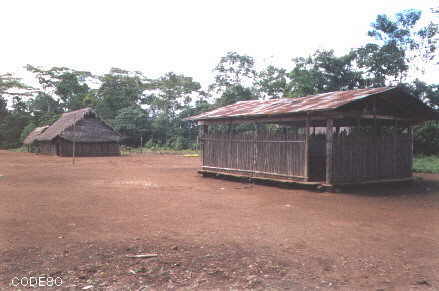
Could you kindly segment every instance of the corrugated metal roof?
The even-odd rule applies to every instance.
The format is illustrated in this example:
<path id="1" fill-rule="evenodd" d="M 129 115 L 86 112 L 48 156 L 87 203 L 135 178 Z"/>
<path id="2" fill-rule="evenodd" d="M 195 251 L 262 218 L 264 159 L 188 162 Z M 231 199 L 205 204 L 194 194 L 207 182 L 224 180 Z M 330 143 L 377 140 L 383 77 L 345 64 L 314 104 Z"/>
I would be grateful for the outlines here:
<path id="1" fill-rule="evenodd" d="M 297 98 L 286 98 L 266 100 L 260 100 L 240 101 L 234 104 L 222 107 L 194 116 L 187 118 L 187 120 L 197 120 L 218 119 L 255 116 L 264 115 L 277 115 L 295 113 L 300 113 L 314 111 L 327 111 L 336 109 L 348 103 L 390 90 L 394 89 L 394 87 L 383 87 L 379 88 L 373 88 L 331 92 L 327 93 Z"/>

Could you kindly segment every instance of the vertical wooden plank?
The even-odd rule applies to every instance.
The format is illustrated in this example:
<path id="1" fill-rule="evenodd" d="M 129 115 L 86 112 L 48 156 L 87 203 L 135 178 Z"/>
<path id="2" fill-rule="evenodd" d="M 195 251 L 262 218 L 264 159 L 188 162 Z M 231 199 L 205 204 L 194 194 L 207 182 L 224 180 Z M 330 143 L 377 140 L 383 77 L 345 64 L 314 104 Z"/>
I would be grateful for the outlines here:
<path id="1" fill-rule="evenodd" d="M 333 126 L 334 122 L 332 118 L 327 120 L 326 131 L 326 184 L 332 184 L 333 180 Z"/>
<path id="2" fill-rule="evenodd" d="M 305 125 L 305 146 L 304 152 L 305 150 L 304 157 L 304 171 L 305 181 L 308 181 L 309 179 L 309 154 L 310 154 L 309 149 L 309 145 L 310 125 L 310 117 L 308 113 L 307 115 Z"/>

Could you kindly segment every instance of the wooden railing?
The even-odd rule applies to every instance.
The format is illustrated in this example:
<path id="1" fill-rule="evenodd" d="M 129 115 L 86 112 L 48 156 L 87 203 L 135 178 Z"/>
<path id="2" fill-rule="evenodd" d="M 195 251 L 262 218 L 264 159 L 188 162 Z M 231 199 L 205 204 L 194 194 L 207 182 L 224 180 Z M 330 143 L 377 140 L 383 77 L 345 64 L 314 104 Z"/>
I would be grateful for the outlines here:
<path id="1" fill-rule="evenodd" d="M 217 171 L 244 172 L 253 175 L 264 176 L 279 176 L 287 178 L 305 178 L 305 136 L 290 133 L 276 132 L 263 132 L 258 134 L 250 133 L 234 133 L 228 134 L 210 133 L 200 138 L 200 145 L 202 156 L 202 163 L 203 169 L 209 169 Z"/>

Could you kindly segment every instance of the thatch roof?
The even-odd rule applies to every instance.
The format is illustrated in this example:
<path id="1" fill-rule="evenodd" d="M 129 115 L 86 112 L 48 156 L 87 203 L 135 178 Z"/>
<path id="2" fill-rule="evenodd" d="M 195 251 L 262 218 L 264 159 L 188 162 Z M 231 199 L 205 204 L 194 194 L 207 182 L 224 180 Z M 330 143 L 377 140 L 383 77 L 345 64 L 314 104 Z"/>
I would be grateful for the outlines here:
<path id="1" fill-rule="evenodd" d="M 32 144 L 38 136 L 46 130 L 49 126 L 44 126 L 42 127 L 38 127 L 36 128 L 24 139 L 23 144 Z"/>
<path id="2" fill-rule="evenodd" d="M 120 135 L 104 122 L 98 118 L 95 111 L 91 108 L 82 109 L 62 114 L 62 116 L 46 130 L 35 139 L 38 141 L 50 141 L 57 137 L 60 137 L 70 141 L 83 142 L 118 142 L 120 138 Z"/>

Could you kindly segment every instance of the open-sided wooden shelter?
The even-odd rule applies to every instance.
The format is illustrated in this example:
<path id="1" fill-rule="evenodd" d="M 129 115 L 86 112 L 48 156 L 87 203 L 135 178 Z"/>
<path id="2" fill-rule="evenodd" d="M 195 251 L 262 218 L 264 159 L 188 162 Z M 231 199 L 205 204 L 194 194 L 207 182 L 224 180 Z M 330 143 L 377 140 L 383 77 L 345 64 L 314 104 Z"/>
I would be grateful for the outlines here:
<path id="1" fill-rule="evenodd" d="M 335 185 L 407 180 L 412 178 L 413 137 L 412 126 L 427 120 L 438 120 L 438 113 L 399 87 L 376 88 L 333 92 L 298 98 L 242 101 L 188 118 L 188 120 L 197 121 L 201 127 L 199 139 L 202 159 L 202 174 L 216 174 L 266 178 L 277 180 L 287 180 L 303 183 L 311 183 L 331 186 Z"/>
<path id="2" fill-rule="evenodd" d="M 62 156 L 72 156 L 73 152 L 77 156 L 109 156 L 120 155 L 119 141 L 120 135 L 104 122 L 99 119 L 95 111 L 89 107 L 82 109 L 62 114 L 62 116 L 50 126 L 42 130 L 35 130 L 25 139 L 24 143 L 32 144 L 36 152 L 46 154 L 52 154 Z"/>

